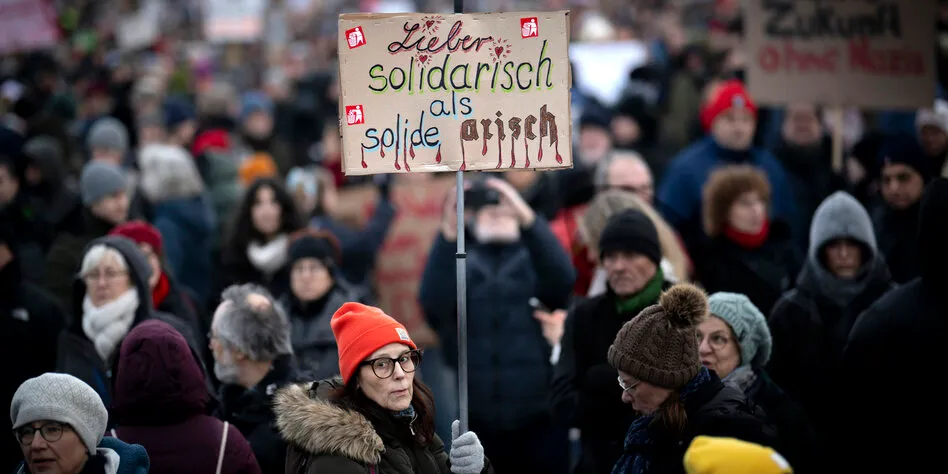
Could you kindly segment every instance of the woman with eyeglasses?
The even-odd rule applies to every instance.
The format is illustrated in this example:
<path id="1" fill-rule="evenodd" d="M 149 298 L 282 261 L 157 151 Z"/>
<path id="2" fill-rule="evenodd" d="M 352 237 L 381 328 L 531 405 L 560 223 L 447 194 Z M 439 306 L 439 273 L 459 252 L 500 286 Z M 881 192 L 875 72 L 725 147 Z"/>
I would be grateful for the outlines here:
<path id="1" fill-rule="evenodd" d="M 434 432 L 434 402 L 430 389 L 414 376 L 423 358 L 404 326 L 377 308 L 348 301 L 332 316 L 331 325 L 338 347 L 340 377 L 304 385 L 288 386 L 277 393 L 274 407 L 278 427 L 289 444 L 286 466 L 286 474 L 408 474 L 475 474 L 492 472 L 480 442 L 473 432 L 459 433 L 457 420 L 452 427 L 453 441 L 450 453 L 446 453 L 443 442 Z"/>
<path id="2" fill-rule="evenodd" d="M 692 440 L 701 435 L 735 438 L 780 450 L 775 431 L 769 424 L 764 413 L 748 402 L 740 390 L 723 383 L 715 372 L 702 365 L 699 356 L 699 342 L 695 336 L 698 326 L 708 313 L 707 298 L 703 291 L 690 284 L 677 284 L 661 295 L 659 303 L 643 310 L 621 328 L 608 351 L 608 361 L 618 372 L 618 382 L 622 390 L 622 401 L 631 405 L 640 415 L 630 426 L 624 440 L 623 453 L 613 469 L 613 474 L 684 474 L 683 457 Z"/>
<path id="3" fill-rule="evenodd" d="M 726 383 L 742 391 L 749 402 L 761 407 L 774 424 L 783 447 L 781 453 L 787 457 L 797 473 L 807 473 L 817 458 L 815 434 L 804 410 L 772 380 L 764 368 L 768 362 L 772 351 L 772 337 L 765 317 L 746 295 L 734 293 L 718 292 L 708 298 L 710 314 L 698 325 L 699 356 L 703 366 L 713 371 Z"/>
<path id="4" fill-rule="evenodd" d="M 191 348 L 199 351 L 201 347 L 197 342 L 191 326 L 176 316 L 155 310 L 152 301 L 152 290 L 149 283 L 152 273 L 151 266 L 136 244 L 130 239 L 120 236 L 107 236 L 92 241 L 84 252 L 78 274 L 74 284 L 72 323 L 59 338 L 57 371 L 74 375 L 88 384 L 98 393 L 108 407 L 112 401 L 112 375 L 121 343 L 132 328 L 141 322 L 150 319 L 159 319 L 169 324 L 184 336 Z"/>
<path id="5" fill-rule="evenodd" d="M 15 392 L 10 409 L 13 432 L 23 454 L 24 462 L 16 469 L 15 474 L 118 474 L 148 474 L 150 466 L 148 455 L 142 446 L 127 444 L 114 438 L 103 438 L 107 426 L 108 412 L 98 394 L 87 384 L 73 376 L 59 373 L 46 373 L 40 376 L 25 381 Z"/>

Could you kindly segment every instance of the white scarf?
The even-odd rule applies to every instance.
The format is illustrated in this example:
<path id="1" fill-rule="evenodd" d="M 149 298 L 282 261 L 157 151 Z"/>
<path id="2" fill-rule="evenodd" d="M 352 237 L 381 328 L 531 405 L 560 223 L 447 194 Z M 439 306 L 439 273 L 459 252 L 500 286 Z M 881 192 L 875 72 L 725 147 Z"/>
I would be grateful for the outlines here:
<path id="1" fill-rule="evenodd" d="M 285 235 L 281 235 L 268 243 L 261 245 L 256 242 L 252 242 L 248 245 L 247 252 L 247 256 L 251 264 L 259 270 L 269 276 L 275 274 L 286 262 L 288 258 L 288 237 Z"/>
<path id="2" fill-rule="evenodd" d="M 93 305 L 87 294 L 83 301 L 83 316 L 82 327 L 85 334 L 94 344 L 96 350 L 103 361 L 108 361 L 121 340 L 126 336 L 134 321 L 136 311 L 139 305 L 138 293 L 136 288 L 131 288 L 115 300 L 98 307 Z"/>

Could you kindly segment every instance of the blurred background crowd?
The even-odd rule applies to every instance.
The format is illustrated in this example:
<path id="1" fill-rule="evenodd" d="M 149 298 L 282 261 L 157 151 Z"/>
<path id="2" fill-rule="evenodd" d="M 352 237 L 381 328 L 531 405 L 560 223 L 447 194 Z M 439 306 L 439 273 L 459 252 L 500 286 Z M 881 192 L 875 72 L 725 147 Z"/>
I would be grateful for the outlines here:
<path id="1" fill-rule="evenodd" d="M 605 355 L 621 327 L 675 283 L 694 282 L 711 295 L 711 317 L 698 328 L 701 363 L 764 407 L 781 438 L 782 452 L 800 472 L 817 472 L 828 439 L 842 439 L 885 460 L 908 455 L 920 463 L 937 452 L 926 448 L 939 439 L 917 431 L 915 417 L 878 405 L 879 375 L 923 382 L 938 377 L 945 320 L 948 254 L 948 101 L 920 110 L 842 110 L 840 121 L 818 104 L 758 105 L 745 87 L 740 0 L 466 0 L 466 12 L 570 9 L 574 169 L 549 172 L 519 171 L 471 176 L 467 192 L 470 420 L 497 471 L 611 473 L 636 414 L 621 404 L 625 396 Z M 344 176 L 340 138 L 337 15 L 346 12 L 452 11 L 448 0 L 10 0 L 0 5 L 0 111 L 0 342 L 6 367 L 0 380 L 0 406 L 7 406 L 21 382 L 48 371 L 68 372 L 90 384 L 110 408 L 110 426 L 152 424 L 180 409 L 212 412 L 243 433 L 262 472 L 283 472 L 285 453 L 270 405 L 276 386 L 331 377 L 340 364 L 329 318 L 347 301 L 375 304 L 403 323 L 426 357 L 419 373 L 437 400 L 436 430 L 447 443 L 457 411 L 454 174 Z M 165 321 L 181 334 L 205 374 L 197 389 L 213 394 L 213 403 L 164 400 L 150 389 L 115 383 L 119 349 L 131 329 L 150 318 Z M 244 316 L 218 327 L 216 315 L 225 288 L 250 283 L 289 319 L 287 329 Z M 0 470 L 13 469 L 24 457 L 13 438 L 2 443 Z M 948 47 L 940 35 L 937 47 L 939 98 L 948 84 Z M 940 1 L 937 34 L 948 34 L 948 2 Z M 843 160 L 834 168 L 832 134 L 843 140 Z"/>

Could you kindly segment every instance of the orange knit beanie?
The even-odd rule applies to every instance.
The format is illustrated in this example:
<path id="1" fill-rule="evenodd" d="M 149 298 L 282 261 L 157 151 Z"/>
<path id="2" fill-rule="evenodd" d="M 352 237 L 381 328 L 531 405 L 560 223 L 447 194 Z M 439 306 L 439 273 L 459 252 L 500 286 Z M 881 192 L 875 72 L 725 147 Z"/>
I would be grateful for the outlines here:
<path id="1" fill-rule="evenodd" d="M 361 363 L 375 351 L 391 343 L 401 343 L 413 349 L 417 349 L 404 326 L 378 308 L 354 302 L 346 302 L 333 314 L 331 321 L 331 328 L 336 340 L 339 356 L 339 368 L 343 381 L 347 384 Z"/>

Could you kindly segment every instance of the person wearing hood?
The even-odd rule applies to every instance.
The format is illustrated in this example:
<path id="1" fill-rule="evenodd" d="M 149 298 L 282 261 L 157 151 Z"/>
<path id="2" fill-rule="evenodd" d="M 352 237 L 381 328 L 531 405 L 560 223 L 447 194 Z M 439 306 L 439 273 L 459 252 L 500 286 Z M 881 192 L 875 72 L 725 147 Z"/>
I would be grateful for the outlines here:
<path id="1" fill-rule="evenodd" d="M 14 435 L 20 446 L 24 461 L 14 474 L 35 474 L 49 472 L 60 474 L 148 474 L 150 466 L 149 456 L 142 446 L 123 442 L 113 438 L 103 438 L 109 414 L 95 390 L 86 383 L 71 375 L 59 373 L 46 373 L 25 381 L 17 390 L 13 397 L 10 412 Z"/>
<path id="2" fill-rule="evenodd" d="M 872 214 L 873 224 L 878 241 L 879 249 L 884 256 L 895 282 L 901 284 L 908 282 L 919 275 L 919 257 L 926 258 L 918 251 L 917 238 L 920 204 L 926 184 L 932 176 L 929 171 L 928 160 L 915 138 L 907 135 L 897 135 L 884 141 L 879 151 L 878 158 L 881 168 L 881 183 L 880 192 L 883 202 Z"/>
<path id="3" fill-rule="evenodd" d="M 768 368 L 774 380 L 803 406 L 813 423 L 819 428 L 834 418 L 834 406 L 826 394 L 838 376 L 837 365 L 851 330 L 862 312 L 894 286 L 883 256 L 879 250 L 868 213 L 856 199 L 847 193 L 839 191 L 830 196 L 819 206 L 814 214 L 810 231 L 810 247 L 797 281 L 797 287 L 783 294 L 774 307 L 769 317 L 769 325 L 773 340 L 773 349 Z"/>
<path id="4" fill-rule="evenodd" d="M 288 445 L 286 452 L 286 472 L 313 474 L 401 473 L 412 474 L 492 474 L 494 470 L 477 435 L 472 431 L 460 432 L 458 420 L 452 423 L 452 444 L 449 450 L 434 430 L 435 403 L 431 390 L 415 375 L 424 358 L 404 326 L 378 308 L 350 302 L 336 311 L 331 320 L 332 330 L 340 350 L 339 371 L 341 377 L 288 386 L 278 391 L 275 400 L 276 424 Z"/>
<path id="5" fill-rule="evenodd" d="M 205 383 L 205 376 L 196 357 L 181 334 L 163 321 L 151 320 L 142 323 L 129 332 L 120 349 L 112 412 L 117 427 L 111 431 L 112 436 L 125 442 L 142 445 L 151 455 L 151 474 L 260 474 L 260 468 L 247 441 L 239 431 L 222 421 L 206 414 L 207 406 L 211 398 Z"/>
<path id="6" fill-rule="evenodd" d="M 63 232 L 78 232 L 81 227 L 82 202 L 78 193 L 68 188 L 66 184 L 64 152 L 59 142 L 51 136 L 37 136 L 27 141 L 22 149 L 27 161 L 24 177 L 25 184 L 31 199 L 31 204 L 39 216 L 52 226 L 52 230 L 56 234 Z"/>
<path id="7" fill-rule="evenodd" d="M 171 272 L 182 285 L 194 292 L 198 300 L 203 304 L 210 297 L 211 285 L 208 277 L 212 269 L 211 254 L 217 218 L 210 199 L 205 193 L 205 188 L 193 159 L 185 149 L 170 145 L 151 145 L 143 148 L 139 153 L 140 189 L 152 206 L 152 221 L 160 233 L 164 244 L 164 256 Z"/>
<path id="8" fill-rule="evenodd" d="M 54 240 L 46 257 L 43 286 L 60 300 L 61 304 L 67 308 L 72 307 L 72 291 L 76 269 L 79 268 L 83 251 L 92 240 L 106 235 L 111 228 L 126 221 L 129 214 L 129 200 L 126 188 L 125 177 L 120 168 L 114 165 L 98 162 L 89 162 L 84 166 L 80 179 L 80 194 L 83 202 L 82 223 L 81 231 L 77 233 L 62 233 Z"/>
<path id="9" fill-rule="evenodd" d="M 796 239 L 801 250 L 805 250 L 807 243 L 806 238 L 809 234 L 809 218 L 824 199 L 833 192 L 842 189 L 845 185 L 844 180 L 831 169 L 832 146 L 821 122 L 819 108 L 812 104 L 792 104 L 787 106 L 784 113 L 779 144 L 773 149 L 773 153 L 785 169 L 789 184 L 800 210 L 797 221 L 790 223 L 796 231 Z"/>
<path id="10" fill-rule="evenodd" d="M 936 384 L 944 369 L 944 341 L 948 328 L 948 302 L 944 293 L 948 285 L 948 218 L 948 179 L 939 178 L 930 183 L 921 200 L 917 240 L 920 276 L 882 296 L 861 315 L 852 330 L 841 358 L 840 383 L 844 390 L 838 402 L 839 430 L 836 438 L 844 444 L 839 452 L 842 462 L 849 462 L 845 472 L 924 472 L 944 459 L 944 435 L 932 433 L 933 427 L 948 426 L 948 412 L 938 408 L 940 393 Z M 914 390 L 905 391 L 892 400 L 885 392 L 886 379 L 918 384 Z M 898 402 L 904 409 L 889 411 Z"/>
<path id="11" fill-rule="evenodd" d="M 158 229 L 144 221 L 132 221 L 115 227 L 109 234 L 124 237 L 135 242 L 151 268 L 151 276 L 148 281 L 152 296 L 152 303 L 155 310 L 172 315 L 188 324 L 197 340 L 198 348 L 203 350 L 208 342 L 205 337 L 209 328 L 203 317 L 203 307 L 192 295 L 188 289 L 183 287 L 165 270 L 163 262 L 167 261 L 166 246 L 163 236 Z M 207 351 L 201 351 L 200 362 L 209 360 Z"/>
<path id="12" fill-rule="evenodd" d="M 0 406 L 8 406 L 17 387 L 26 380 L 54 369 L 56 362 L 56 341 L 65 324 L 66 317 L 63 310 L 53 297 L 39 287 L 22 279 L 19 262 L 21 258 L 15 245 L 11 245 L 15 236 L 14 229 L 7 222 L 0 222 L 0 348 L 0 360 L 12 362 L 5 366 L 3 375 L 0 379 Z M 8 472 L 21 458 L 21 454 L 13 440 L 9 439 L 0 444 L 0 472 Z M 45 349 L 41 351 L 35 351 L 40 347 Z M 33 354 L 27 358 L 23 354 Z"/>
<path id="13" fill-rule="evenodd" d="M 292 343 L 297 371 L 318 380 L 338 374 L 338 352 L 330 326 L 330 318 L 346 301 L 358 301 L 362 298 L 339 276 L 337 263 L 340 258 L 340 247 L 331 233 L 306 229 L 293 235 L 289 246 L 290 290 L 278 300 L 290 319 Z"/>
<path id="14" fill-rule="evenodd" d="M 150 281 L 152 273 L 149 263 L 133 241 L 122 236 L 107 236 L 92 241 L 83 252 L 78 277 L 74 281 L 72 305 L 74 321 L 59 337 L 57 371 L 74 375 L 93 387 L 107 405 L 111 403 L 113 370 L 119 346 L 130 330 L 138 324 L 149 319 L 160 319 L 170 324 L 185 336 L 192 348 L 200 348 L 190 327 L 178 317 L 153 309 Z"/>
<path id="15" fill-rule="evenodd" d="M 757 107 L 740 81 L 727 81 L 711 91 L 709 99 L 701 110 L 701 122 L 710 135 L 680 152 L 669 164 L 659 185 L 656 200 L 664 217 L 679 232 L 692 256 L 698 257 L 695 248 L 706 239 L 702 227 L 702 190 L 713 170 L 725 165 L 751 165 L 762 169 L 772 191 L 772 216 L 789 223 L 795 222 L 798 210 L 784 168 L 770 152 L 754 147 L 752 142 L 757 124 Z"/>

